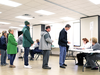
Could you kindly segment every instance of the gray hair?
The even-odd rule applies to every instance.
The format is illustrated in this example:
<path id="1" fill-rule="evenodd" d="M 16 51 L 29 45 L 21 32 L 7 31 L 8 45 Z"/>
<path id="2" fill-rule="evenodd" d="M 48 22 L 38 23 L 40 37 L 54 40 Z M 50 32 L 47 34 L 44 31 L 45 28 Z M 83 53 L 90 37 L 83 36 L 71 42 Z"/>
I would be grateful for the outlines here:
<path id="1" fill-rule="evenodd" d="M 2 31 L 2 35 L 5 35 L 3 34 L 8 32 L 6 31 Z"/>
<path id="2" fill-rule="evenodd" d="M 9 33 L 14 29 L 9 29 L 8 31 Z"/>
<path id="3" fill-rule="evenodd" d="M 71 26 L 72 25 L 68 24 L 64 27 L 66 28 L 66 27 L 70 28 Z"/>

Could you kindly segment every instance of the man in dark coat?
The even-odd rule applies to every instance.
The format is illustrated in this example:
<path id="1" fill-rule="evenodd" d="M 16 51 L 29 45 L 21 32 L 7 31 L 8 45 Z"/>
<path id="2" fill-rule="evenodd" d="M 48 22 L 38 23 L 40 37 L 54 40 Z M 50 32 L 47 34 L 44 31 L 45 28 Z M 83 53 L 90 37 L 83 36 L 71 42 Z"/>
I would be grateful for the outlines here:
<path id="1" fill-rule="evenodd" d="M 68 24 L 64 27 L 66 28 L 64 28 L 60 31 L 58 45 L 59 43 L 60 53 L 60 61 L 59 59 L 60 68 L 65 68 L 65 66 L 68 66 L 63 62 L 65 62 L 66 54 L 66 49 L 67 49 L 69 49 L 65 47 L 68 47 L 67 42 L 69 44 L 71 43 L 67 41 L 67 31 L 72 27 Z M 68 51 L 69 50 L 67 50 L 67 51 Z"/>

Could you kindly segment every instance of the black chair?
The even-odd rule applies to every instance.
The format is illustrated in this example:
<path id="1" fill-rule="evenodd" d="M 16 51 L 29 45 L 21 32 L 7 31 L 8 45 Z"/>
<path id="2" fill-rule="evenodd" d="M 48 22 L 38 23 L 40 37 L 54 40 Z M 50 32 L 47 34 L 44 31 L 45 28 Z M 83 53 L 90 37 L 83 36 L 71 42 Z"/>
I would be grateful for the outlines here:
<path id="1" fill-rule="evenodd" d="M 40 56 L 42 55 L 42 52 L 38 52 L 34 54 L 34 60 L 35 59 L 37 60 L 39 57 Z M 30 52 L 31 58 L 32 58 L 32 53 L 31 55 L 32 51 L 31 53 L 32 50 L 30 50 Z M 29 60 L 33 60 L 33 59 L 31 59 Z"/>
<path id="2" fill-rule="evenodd" d="M 34 59 L 36 59 L 36 61 L 39 57 L 39 56 L 43 55 L 42 51 L 41 53 L 36 53 Z"/>

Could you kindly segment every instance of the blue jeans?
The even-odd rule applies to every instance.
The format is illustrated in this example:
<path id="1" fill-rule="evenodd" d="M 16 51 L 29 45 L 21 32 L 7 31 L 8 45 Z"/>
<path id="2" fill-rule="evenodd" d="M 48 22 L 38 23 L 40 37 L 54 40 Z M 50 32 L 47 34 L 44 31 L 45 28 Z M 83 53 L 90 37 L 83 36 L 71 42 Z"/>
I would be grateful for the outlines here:
<path id="1" fill-rule="evenodd" d="M 8 59 L 10 59 L 10 54 L 8 54 Z"/>
<path id="2" fill-rule="evenodd" d="M 13 65 L 14 59 L 15 61 L 16 54 L 9 54 L 10 56 L 10 65 Z"/>
<path id="3" fill-rule="evenodd" d="M 59 62 L 60 66 L 63 66 L 64 63 L 66 58 L 66 47 L 60 46 L 59 45 L 60 49 L 60 57 Z"/>
<path id="4" fill-rule="evenodd" d="M 28 62 L 28 57 L 29 51 L 29 47 L 25 47 L 24 50 L 24 65 L 28 66 L 29 65 Z"/>
<path id="5" fill-rule="evenodd" d="M 0 49 L 1 53 L 1 65 L 6 64 L 7 53 L 6 50 Z"/>

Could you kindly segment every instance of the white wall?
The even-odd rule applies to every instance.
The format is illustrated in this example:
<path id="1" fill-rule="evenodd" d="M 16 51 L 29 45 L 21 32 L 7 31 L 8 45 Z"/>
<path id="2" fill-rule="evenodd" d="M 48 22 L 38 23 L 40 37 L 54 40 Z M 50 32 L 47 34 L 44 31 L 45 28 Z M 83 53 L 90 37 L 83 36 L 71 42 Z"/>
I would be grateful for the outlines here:
<path id="1" fill-rule="evenodd" d="M 54 23 L 56 24 L 51 24 L 51 31 L 50 32 L 51 38 L 54 42 L 53 43 L 54 47 L 60 47 L 58 46 L 58 42 L 59 32 L 64 28 L 64 24 L 60 23 Z"/>
<path id="2" fill-rule="evenodd" d="M 8 33 L 8 29 L 0 29 L 0 33 L 2 33 L 2 31 L 7 31 Z"/>
<path id="3" fill-rule="evenodd" d="M 74 22 L 73 25 L 74 30 L 73 31 L 73 35 L 74 39 L 73 39 L 75 47 L 76 46 L 81 46 L 81 42 L 80 44 L 81 40 L 80 42 L 81 38 L 81 27 L 80 22 Z"/>

